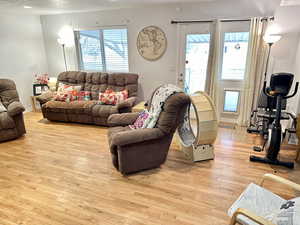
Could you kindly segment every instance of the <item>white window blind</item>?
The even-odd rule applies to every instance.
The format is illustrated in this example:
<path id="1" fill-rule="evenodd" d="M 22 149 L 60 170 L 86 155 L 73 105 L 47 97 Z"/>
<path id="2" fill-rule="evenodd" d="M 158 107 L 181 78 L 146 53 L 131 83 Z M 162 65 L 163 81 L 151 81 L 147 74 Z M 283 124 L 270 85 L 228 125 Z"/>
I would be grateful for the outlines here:
<path id="1" fill-rule="evenodd" d="M 121 28 L 123 29 L 117 28 L 119 29 L 111 29 L 89 30 L 80 31 L 76 32 L 79 66 L 81 70 L 90 71 L 101 71 L 124 72 L 128 72 L 128 48 L 127 33 L 127 29 Z"/>

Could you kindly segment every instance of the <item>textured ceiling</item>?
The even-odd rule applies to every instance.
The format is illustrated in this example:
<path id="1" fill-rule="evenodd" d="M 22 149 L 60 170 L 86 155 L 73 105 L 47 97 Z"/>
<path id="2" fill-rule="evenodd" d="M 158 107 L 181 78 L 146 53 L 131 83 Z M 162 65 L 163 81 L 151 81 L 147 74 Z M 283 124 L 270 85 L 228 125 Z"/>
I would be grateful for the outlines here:
<path id="1" fill-rule="evenodd" d="M 188 3 L 193 3 L 212 4 L 216 7 L 220 6 L 221 8 L 225 5 L 232 5 L 236 1 L 237 5 L 242 5 L 243 9 L 252 8 L 257 8 L 258 11 L 262 13 L 273 11 L 275 7 L 279 5 L 280 1 L 300 1 L 300 0 L 0 0 L 0 12 L 8 13 L 27 14 L 57 14 L 61 13 L 82 12 L 103 10 L 112 9 L 124 8 L 141 7 L 146 7 L 150 5 L 169 4 L 175 4 L 177 3 L 182 5 Z M 33 8 L 25 9 L 24 6 L 29 6 Z"/>
<path id="2" fill-rule="evenodd" d="M 284 6 L 296 6 L 300 5 L 300 0 L 281 0 L 281 4 L 279 5 Z"/>
<path id="3" fill-rule="evenodd" d="M 196 3 L 209 2 L 213 2 L 224 1 L 222 0 L 0 0 L 0 11 L 21 13 L 46 14 L 66 13 L 73 12 L 77 12 L 92 11 L 110 9 L 121 8 L 140 7 L 155 4 L 182 3 L 191 2 Z M 30 9 L 24 9 L 24 6 L 28 6 L 33 7 Z"/>

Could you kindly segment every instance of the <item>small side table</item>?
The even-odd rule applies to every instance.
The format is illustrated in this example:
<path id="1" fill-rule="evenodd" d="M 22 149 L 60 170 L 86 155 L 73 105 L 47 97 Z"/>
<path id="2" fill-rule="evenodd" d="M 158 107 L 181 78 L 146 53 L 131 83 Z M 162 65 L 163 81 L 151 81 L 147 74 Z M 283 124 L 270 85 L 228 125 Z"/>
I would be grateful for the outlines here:
<path id="1" fill-rule="evenodd" d="M 145 106 L 145 101 L 143 101 L 139 103 L 132 108 L 132 112 L 140 112 L 144 110 L 145 108 L 144 104 Z"/>
<path id="2" fill-rule="evenodd" d="M 37 99 L 36 101 L 37 96 L 31 96 L 31 100 L 32 110 L 34 112 L 39 112 L 42 111 L 38 108 L 37 107 Z"/>

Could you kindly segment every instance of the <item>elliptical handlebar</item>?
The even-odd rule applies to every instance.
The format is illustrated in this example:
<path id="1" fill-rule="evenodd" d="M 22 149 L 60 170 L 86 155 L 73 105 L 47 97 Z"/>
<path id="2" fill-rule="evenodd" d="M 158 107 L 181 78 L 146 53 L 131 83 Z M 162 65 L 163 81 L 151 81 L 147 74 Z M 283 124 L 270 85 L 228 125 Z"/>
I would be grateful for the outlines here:
<path id="1" fill-rule="evenodd" d="M 298 90 L 299 82 L 296 82 L 295 88 L 293 94 L 283 97 L 285 99 L 290 98 L 295 96 Z"/>
<path id="2" fill-rule="evenodd" d="M 292 94 L 287 96 L 283 96 L 284 99 L 287 99 L 295 96 L 298 90 L 299 84 L 299 82 L 296 82 L 295 88 L 293 93 Z M 263 88 L 263 92 L 266 96 L 274 98 L 275 97 L 268 92 L 266 87 L 267 81 L 264 81 Z"/>
<path id="3" fill-rule="evenodd" d="M 274 98 L 274 96 L 269 94 L 266 87 L 267 81 L 264 81 L 263 88 L 263 92 L 266 96 Z"/>

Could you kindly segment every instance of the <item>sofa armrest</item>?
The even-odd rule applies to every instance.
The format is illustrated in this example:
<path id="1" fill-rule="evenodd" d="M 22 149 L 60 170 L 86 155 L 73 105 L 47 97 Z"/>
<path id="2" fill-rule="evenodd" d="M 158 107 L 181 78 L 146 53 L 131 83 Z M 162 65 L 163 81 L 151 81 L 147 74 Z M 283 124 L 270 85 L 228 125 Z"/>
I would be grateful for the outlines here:
<path id="1" fill-rule="evenodd" d="M 131 109 L 134 105 L 137 99 L 137 97 L 131 97 L 122 102 L 116 105 L 119 112 L 124 111 L 124 109 L 129 108 Z"/>
<path id="2" fill-rule="evenodd" d="M 108 125 L 112 127 L 117 126 L 126 126 L 134 123 L 137 118 L 139 114 L 140 113 L 124 113 L 120 114 L 114 114 L 110 115 L 107 121 Z"/>
<path id="3" fill-rule="evenodd" d="M 115 134 L 112 138 L 112 144 L 118 146 L 122 146 L 130 144 L 139 143 L 145 141 L 147 141 L 157 139 L 163 137 L 165 134 L 158 128 L 146 128 L 142 129 L 139 129 L 126 131 Z"/>
<path id="4" fill-rule="evenodd" d="M 57 92 L 53 92 L 49 91 L 47 92 L 42 94 L 36 97 L 36 100 L 40 102 L 42 104 L 44 104 L 51 100 L 52 100 L 52 99 L 56 93 Z"/>
<path id="5" fill-rule="evenodd" d="M 25 111 L 25 108 L 24 107 L 20 102 L 16 101 L 8 105 L 7 112 L 11 117 L 13 117 Z"/>

